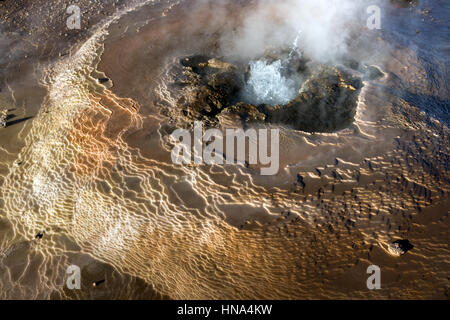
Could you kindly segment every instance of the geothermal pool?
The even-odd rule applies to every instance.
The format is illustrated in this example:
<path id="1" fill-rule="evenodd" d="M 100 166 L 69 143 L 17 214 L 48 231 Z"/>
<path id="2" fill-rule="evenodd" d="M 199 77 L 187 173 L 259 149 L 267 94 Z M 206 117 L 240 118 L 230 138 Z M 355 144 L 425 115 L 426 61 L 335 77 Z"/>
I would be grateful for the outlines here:
<path id="1" fill-rule="evenodd" d="M 83 1 L 85 29 L 68 31 L 53 20 L 38 22 L 36 28 L 19 32 L 6 17 L 1 30 L 2 60 L 0 102 L 6 111 L 5 128 L 0 128 L 1 142 L 0 192 L 0 297 L 7 299 L 321 299 L 410 299 L 427 298 L 448 299 L 449 151 L 447 65 L 445 50 L 447 4 L 443 1 L 376 1 L 384 11 L 381 30 L 367 29 L 366 1 L 342 1 L 337 8 L 324 1 L 291 0 L 283 2 L 231 0 L 227 1 L 131 1 L 112 7 L 107 1 L 91 12 Z M 279 130 L 279 170 L 276 175 L 262 176 L 259 165 L 242 163 L 177 165 L 172 162 L 170 135 L 177 129 L 191 130 L 195 121 L 200 121 L 209 129 Z M 379 264 L 383 273 L 381 290 L 367 290 L 367 267 Z M 80 266 L 82 290 L 70 290 L 65 284 L 69 265 Z M 399 246 L 405 239 L 414 246 L 405 254 Z M 65 3 L 54 1 L 55 8 L 65 11 Z M 24 9 L 33 12 L 33 4 Z"/>

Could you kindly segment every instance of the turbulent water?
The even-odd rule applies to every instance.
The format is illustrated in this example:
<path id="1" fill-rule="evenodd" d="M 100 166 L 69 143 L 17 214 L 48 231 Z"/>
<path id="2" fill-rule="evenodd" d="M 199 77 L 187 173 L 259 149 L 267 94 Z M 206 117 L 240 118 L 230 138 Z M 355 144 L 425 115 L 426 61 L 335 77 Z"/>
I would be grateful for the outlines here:
<path id="1" fill-rule="evenodd" d="M 264 123 L 263 127 L 280 127 L 280 173 L 274 177 L 260 177 L 258 168 L 239 165 L 211 166 L 203 165 L 177 166 L 171 162 L 169 134 L 185 119 L 174 117 L 179 99 L 171 90 L 171 65 L 181 57 L 197 54 L 209 54 L 240 62 L 229 36 L 236 36 L 255 11 L 277 5 L 266 1 L 256 10 L 254 1 L 230 1 L 226 4 L 213 1 L 147 1 L 123 10 L 97 24 L 87 39 L 56 59 L 46 63 L 28 62 L 13 70 L 22 76 L 15 82 L 5 81 L 0 100 L 10 112 L 23 114 L 22 121 L 8 120 L 7 128 L 1 128 L 0 298 L 70 298 L 209 299 L 232 298 L 263 299 L 332 298 L 448 298 L 449 251 L 448 247 L 449 207 L 448 54 L 448 5 L 443 1 L 421 1 L 412 8 L 398 8 L 394 2 L 381 1 L 384 20 L 381 31 L 362 30 L 361 21 L 348 22 L 348 49 L 333 55 L 333 61 L 317 56 L 321 63 L 344 64 L 347 58 L 368 66 L 375 65 L 384 72 L 378 80 L 365 79 L 352 126 L 334 133 L 309 133 Z M 270 86 L 285 81 L 275 63 L 254 62 L 248 83 L 265 104 L 284 103 L 295 96 L 296 84 L 286 82 L 281 91 Z M 367 266 L 377 264 L 382 270 L 382 290 L 371 291 L 366 288 Z M 408 239 L 415 247 L 401 258 L 389 255 L 388 244 L 397 239 Z M 65 285 L 69 265 L 81 267 L 82 290 L 69 290 Z M 315 52 L 311 34 L 299 38 L 298 47 Z M 272 77 L 265 82 L 257 81 L 267 73 Z M 5 47 L 14 48 L 5 35 Z M 96 288 L 91 283 L 107 280 Z M 267 19 L 283 19 L 275 14 Z M 298 35 L 295 29 L 289 43 Z"/>
<path id="2" fill-rule="evenodd" d="M 280 60 L 271 63 L 259 60 L 250 62 L 250 76 L 247 85 L 247 94 L 249 97 L 248 101 L 251 103 L 258 104 L 282 105 L 288 103 L 295 98 L 298 92 L 299 88 L 294 81 L 285 77 L 281 73 L 282 64 Z"/>

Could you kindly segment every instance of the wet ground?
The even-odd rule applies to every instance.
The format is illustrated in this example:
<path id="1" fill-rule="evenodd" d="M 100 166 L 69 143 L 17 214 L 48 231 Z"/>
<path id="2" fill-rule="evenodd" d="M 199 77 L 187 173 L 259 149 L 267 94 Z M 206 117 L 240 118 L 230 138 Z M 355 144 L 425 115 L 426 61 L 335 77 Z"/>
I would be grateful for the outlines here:
<path id="1" fill-rule="evenodd" d="M 253 166 L 174 166 L 170 159 L 169 135 L 185 117 L 176 111 L 180 104 L 169 84 L 173 75 L 169 71 L 175 60 L 194 54 L 208 54 L 236 64 L 257 57 L 266 37 L 247 46 L 246 32 L 263 16 L 268 8 L 255 1 L 206 2 L 158 1 L 141 6 L 125 1 L 78 1 L 83 13 L 82 30 L 67 30 L 64 1 L 5 1 L 0 2 L 2 22 L 0 38 L 1 66 L 0 106 L 5 110 L 5 128 L 0 128 L 0 180 L 1 186 L 0 231 L 0 297 L 7 299 L 124 299 L 307 298 L 448 299 L 449 248 L 448 101 L 448 4 L 444 1 L 418 1 L 409 5 L 402 1 L 380 1 L 383 14 L 381 31 L 365 30 L 364 4 L 352 7 L 356 16 L 342 25 L 346 37 L 335 35 L 347 50 L 319 56 L 313 28 L 303 38 L 304 51 L 315 60 L 330 66 L 349 67 L 349 60 L 381 69 L 384 77 L 364 80 L 352 123 L 332 132 L 311 132 L 280 123 L 261 123 L 257 126 L 281 129 L 281 172 L 273 177 L 261 177 Z M 68 265 L 78 265 L 82 272 L 82 291 L 72 291 L 64 287 Z M 382 290 L 371 291 L 366 288 L 367 266 L 377 264 L 382 270 Z M 287 30 L 282 16 L 293 8 L 274 5 L 265 23 Z M 305 11 L 303 18 L 316 14 L 319 21 L 326 11 L 315 11 L 301 1 L 289 1 Z M 401 256 L 392 254 L 392 243 L 410 243 L 413 247 Z"/>

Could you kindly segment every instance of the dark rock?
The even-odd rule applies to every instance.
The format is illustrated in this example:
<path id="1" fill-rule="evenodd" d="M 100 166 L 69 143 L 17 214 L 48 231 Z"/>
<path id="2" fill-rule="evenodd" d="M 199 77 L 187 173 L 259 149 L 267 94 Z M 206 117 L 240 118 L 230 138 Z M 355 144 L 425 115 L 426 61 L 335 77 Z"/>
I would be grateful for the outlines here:
<path id="1" fill-rule="evenodd" d="M 35 237 L 35 238 L 39 240 L 42 239 L 45 233 L 45 231 L 41 231 L 37 233 Z"/>
<path id="2" fill-rule="evenodd" d="M 392 255 L 397 256 L 403 255 L 414 248 L 414 246 L 408 241 L 410 240 L 397 240 L 390 244 L 389 247 L 389 251 Z"/>
<path id="3" fill-rule="evenodd" d="M 269 123 L 285 125 L 296 130 L 311 132 L 333 132 L 348 127 L 353 121 L 357 105 L 357 101 L 362 84 L 360 79 L 339 68 L 321 65 L 312 70 L 307 67 L 308 59 L 304 58 L 299 54 L 280 57 L 273 53 L 272 59 L 285 59 L 286 63 L 285 70 L 287 76 L 291 75 L 306 78 L 299 95 L 286 105 L 255 105 L 244 102 L 241 94 L 245 84 L 247 65 L 239 66 L 217 59 L 202 55 L 187 57 L 179 60 L 180 66 L 173 66 L 174 88 L 176 95 L 177 107 L 170 110 L 171 116 L 189 122 L 196 121 L 203 121 L 210 126 L 217 126 L 224 119 L 237 118 L 244 126 L 252 122 Z"/>
<path id="4" fill-rule="evenodd" d="M 311 75 L 311 77 L 305 82 L 299 95 L 287 105 L 274 107 L 266 106 L 264 111 L 267 115 L 267 121 L 271 123 L 284 124 L 298 130 L 310 132 L 333 132 L 347 127 L 353 122 L 357 105 L 357 101 L 362 84 L 360 80 L 343 71 L 335 67 L 322 66 L 318 71 Z"/>
<path id="5" fill-rule="evenodd" d="M 384 74 L 380 69 L 375 66 L 369 66 L 365 65 L 363 69 L 364 74 L 363 79 L 366 80 L 375 80 L 380 78 L 384 76 Z"/>
<path id="6" fill-rule="evenodd" d="M 93 283 L 93 287 L 97 287 L 104 283 L 106 280 L 104 279 L 97 281 Z"/>
<path id="7" fill-rule="evenodd" d="M 406 8 L 413 7 L 417 6 L 417 5 L 419 1 L 417 0 L 390 0 L 390 3 L 394 6 L 400 8 Z"/>

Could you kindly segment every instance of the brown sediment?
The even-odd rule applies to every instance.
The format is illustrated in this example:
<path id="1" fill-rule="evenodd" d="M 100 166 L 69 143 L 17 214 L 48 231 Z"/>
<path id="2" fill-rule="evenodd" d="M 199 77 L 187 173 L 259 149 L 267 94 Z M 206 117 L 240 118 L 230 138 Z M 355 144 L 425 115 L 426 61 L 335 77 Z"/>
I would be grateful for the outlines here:
<path id="1" fill-rule="evenodd" d="M 153 27 L 143 28 L 137 37 L 114 38 L 106 44 L 100 68 L 115 86 L 109 90 L 81 84 L 92 83 L 89 68 L 95 65 L 99 39 L 94 38 L 88 47 L 74 55 L 73 59 L 53 66 L 61 77 L 49 78 L 49 96 L 54 98 L 45 100 L 42 112 L 33 120 L 23 149 L 18 156 L 22 164 L 11 167 L 2 184 L 2 218 L 12 231 L 2 236 L 1 267 L 8 269 L 11 279 L 0 279 L 1 293 L 7 297 L 110 298 L 138 298 L 231 299 L 366 298 L 381 299 L 446 298 L 445 284 L 448 276 L 448 150 L 448 128 L 436 121 L 430 125 L 425 114 L 399 97 L 387 96 L 378 86 L 395 86 L 397 79 L 391 73 L 373 83 L 368 82 L 359 94 L 352 127 L 337 132 L 312 134 L 298 130 L 281 130 L 281 175 L 270 178 L 259 177 L 252 169 L 235 166 L 176 166 L 171 163 L 167 137 L 171 132 L 171 120 L 147 103 L 160 93 L 152 91 L 166 78 L 156 76 L 166 67 L 162 49 L 149 56 L 141 48 L 157 39 L 163 48 L 174 47 L 179 39 L 166 39 L 167 33 Z M 83 281 L 90 289 L 78 293 L 60 288 L 67 266 L 73 263 L 82 266 Z M 424 71 L 418 60 L 407 61 L 403 52 L 394 51 L 389 54 L 399 66 L 382 65 L 381 69 L 396 73 L 413 62 L 416 75 Z M 366 288 L 367 268 L 371 264 L 381 265 L 383 271 L 382 290 L 370 291 Z M 400 257 L 392 257 L 385 246 L 399 239 L 408 239 L 415 247 Z M 14 245 L 9 238 L 33 239 L 39 230 L 47 230 L 36 251 L 29 249 L 30 244 Z M 350 81 L 343 86 L 336 73 L 331 84 L 346 93 L 355 92 Z M 200 38 L 204 50 L 216 36 L 205 31 Z M 172 33 L 183 27 L 183 16 L 177 15 L 177 28 L 168 27 Z M 107 286 L 91 287 L 98 279 L 106 279 Z M 26 261 L 31 256 L 31 267 L 17 265 L 17 261 Z M 126 45 L 146 39 L 139 47 Z M 233 112 L 240 116 L 239 104 Z"/>
<path id="2" fill-rule="evenodd" d="M 89 103 L 91 107 L 85 109 L 78 114 L 73 124 L 73 128 L 68 137 L 69 142 L 81 151 L 74 160 L 72 171 L 79 175 L 90 175 L 96 173 L 102 176 L 107 176 L 111 169 L 117 161 L 115 149 L 119 147 L 117 145 L 124 135 L 131 130 L 138 130 L 141 126 L 142 120 L 138 113 L 139 109 L 136 103 L 130 99 L 126 98 L 119 98 L 106 89 L 104 93 L 91 94 L 89 97 Z"/>

